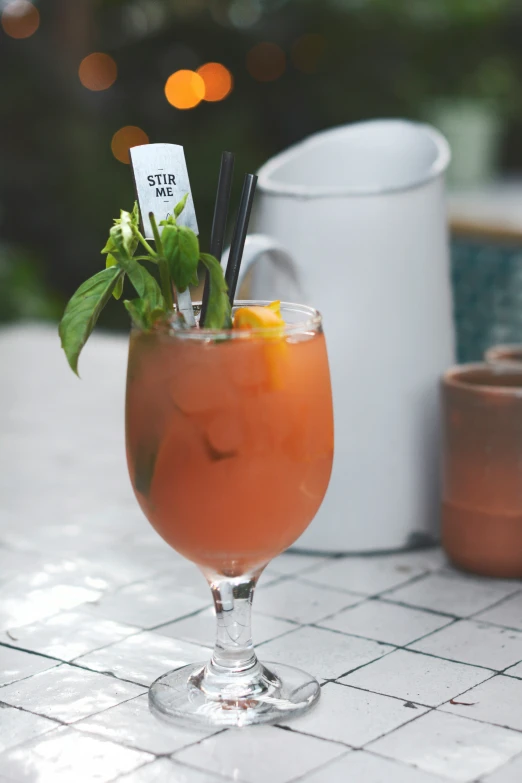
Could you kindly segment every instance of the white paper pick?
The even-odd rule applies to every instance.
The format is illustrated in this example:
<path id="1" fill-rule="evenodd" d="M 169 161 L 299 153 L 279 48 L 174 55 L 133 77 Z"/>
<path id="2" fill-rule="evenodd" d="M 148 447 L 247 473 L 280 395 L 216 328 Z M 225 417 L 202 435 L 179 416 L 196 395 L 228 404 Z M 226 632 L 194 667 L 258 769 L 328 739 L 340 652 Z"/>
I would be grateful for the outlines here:
<path id="1" fill-rule="evenodd" d="M 198 228 L 183 147 L 179 145 L 167 144 L 150 144 L 131 148 L 130 155 L 145 238 L 154 239 L 149 216 L 150 211 L 154 214 L 160 233 L 164 230 L 158 223 L 169 216 L 188 191 L 189 196 L 183 212 L 177 219 L 178 224 L 189 227 L 197 234 Z M 178 311 L 182 313 L 188 326 L 192 327 L 196 325 L 189 289 L 182 294 L 177 293 Z"/>
<path id="2" fill-rule="evenodd" d="M 196 326 L 196 323 L 189 289 L 188 288 L 182 293 L 177 292 L 177 301 L 178 311 L 184 316 L 186 324 L 190 327 Z"/>
<path id="3" fill-rule="evenodd" d="M 165 219 L 188 191 L 189 196 L 185 209 L 178 219 L 178 223 L 192 229 L 195 233 L 199 233 L 183 146 L 171 144 L 149 144 L 131 148 L 130 154 L 145 237 L 150 240 L 154 238 L 148 214 L 153 211 L 157 223 Z"/>

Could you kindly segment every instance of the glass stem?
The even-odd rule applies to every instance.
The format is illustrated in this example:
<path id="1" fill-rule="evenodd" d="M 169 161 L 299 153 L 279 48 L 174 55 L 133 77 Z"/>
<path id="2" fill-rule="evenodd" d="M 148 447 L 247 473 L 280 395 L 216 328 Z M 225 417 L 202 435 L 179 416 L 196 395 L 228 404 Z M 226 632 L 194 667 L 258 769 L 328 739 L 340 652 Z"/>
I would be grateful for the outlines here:
<path id="1" fill-rule="evenodd" d="M 212 593 L 216 610 L 217 630 L 216 642 L 209 668 L 211 672 L 242 674 L 257 666 L 257 659 L 253 648 L 251 628 L 251 612 L 254 590 L 261 571 L 233 578 L 221 577 L 207 577 Z"/>

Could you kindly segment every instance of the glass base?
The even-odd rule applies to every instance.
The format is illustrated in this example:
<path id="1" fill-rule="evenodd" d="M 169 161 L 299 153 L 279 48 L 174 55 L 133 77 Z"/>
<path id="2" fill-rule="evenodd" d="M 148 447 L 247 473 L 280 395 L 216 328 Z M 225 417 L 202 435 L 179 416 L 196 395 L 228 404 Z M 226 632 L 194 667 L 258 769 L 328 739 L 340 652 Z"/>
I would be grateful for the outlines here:
<path id="1" fill-rule="evenodd" d="M 181 725 L 196 727 L 232 727 L 283 722 L 308 710 L 318 700 L 320 693 L 319 683 L 312 677 L 299 669 L 277 663 L 269 663 L 268 668 L 258 663 L 252 670 L 232 676 L 228 673 L 220 678 L 208 670 L 208 664 L 191 664 L 161 676 L 151 686 L 149 692 L 149 703 L 151 710 L 158 718 Z"/>

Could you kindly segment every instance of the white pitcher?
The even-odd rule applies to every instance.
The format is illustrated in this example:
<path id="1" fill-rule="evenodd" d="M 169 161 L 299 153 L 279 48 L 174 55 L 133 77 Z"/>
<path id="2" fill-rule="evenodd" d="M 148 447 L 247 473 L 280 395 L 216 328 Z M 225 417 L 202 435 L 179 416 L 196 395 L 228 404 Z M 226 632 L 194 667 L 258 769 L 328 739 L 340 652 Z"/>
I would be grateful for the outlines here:
<path id="1" fill-rule="evenodd" d="M 400 549 L 437 538 L 439 507 L 439 430 L 438 385 L 441 374 L 454 361 L 454 349 L 447 227 L 443 176 L 451 155 L 446 140 L 432 127 L 399 120 L 379 120 L 350 125 L 319 133 L 277 156 L 261 168 L 253 226 L 261 234 L 248 236 L 240 281 L 241 296 L 301 302 L 317 307 L 323 314 L 332 375 L 335 419 L 335 452 L 333 472 L 327 496 L 314 522 L 296 544 L 296 548 L 325 552 L 362 552 Z"/>

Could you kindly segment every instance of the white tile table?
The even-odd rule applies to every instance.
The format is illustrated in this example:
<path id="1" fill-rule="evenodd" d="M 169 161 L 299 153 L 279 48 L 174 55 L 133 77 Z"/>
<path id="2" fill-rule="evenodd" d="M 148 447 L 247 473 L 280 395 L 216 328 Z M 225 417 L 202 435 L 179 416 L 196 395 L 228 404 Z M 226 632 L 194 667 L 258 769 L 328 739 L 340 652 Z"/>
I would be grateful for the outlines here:
<path id="1" fill-rule="evenodd" d="M 274 560 L 258 590 L 254 623 L 260 657 L 302 665 L 321 679 L 323 694 L 316 710 L 285 725 L 219 732 L 189 731 L 159 723 L 148 711 L 146 685 L 167 669 L 210 655 L 213 616 L 203 578 L 160 540 L 142 516 L 132 496 L 125 465 L 122 416 L 125 379 L 126 347 L 124 338 L 94 336 L 81 363 L 82 382 L 67 369 L 53 328 L 25 326 L 0 330 L 0 363 L 7 371 L 0 392 L 0 783 L 307 783 L 449 783 L 520 783 L 522 776 L 522 583 L 468 577 L 449 568 L 440 549 L 377 557 L 329 558 L 291 553 Z"/>

